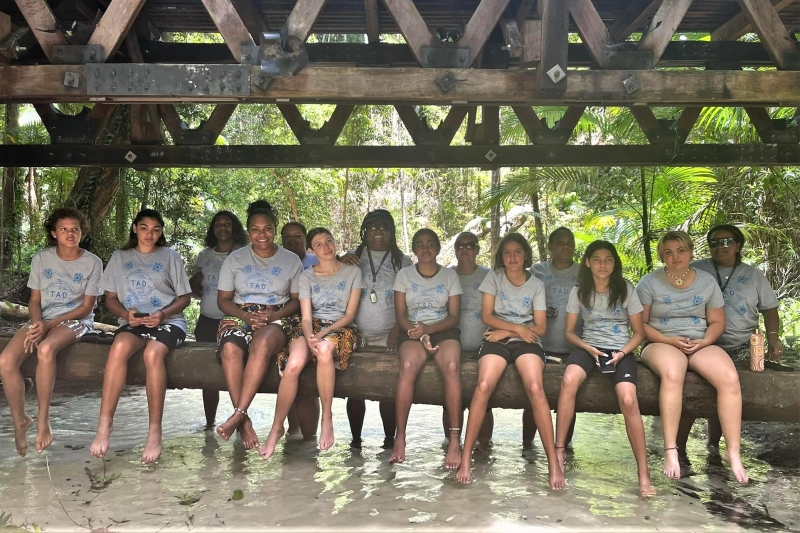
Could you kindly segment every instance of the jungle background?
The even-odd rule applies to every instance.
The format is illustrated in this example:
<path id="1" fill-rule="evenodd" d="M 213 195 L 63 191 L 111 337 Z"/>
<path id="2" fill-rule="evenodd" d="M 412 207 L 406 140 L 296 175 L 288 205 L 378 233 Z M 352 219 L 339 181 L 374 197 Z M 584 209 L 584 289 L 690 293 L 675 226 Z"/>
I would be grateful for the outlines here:
<path id="1" fill-rule="evenodd" d="M 440 263 L 453 263 L 452 241 L 461 230 L 476 232 L 481 242 L 480 264 L 489 265 L 493 245 L 508 231 L 518 231 L 530 239 L 536 261 L 547 259 L 546 236 L 562 224 L 575 231 L 578 255 L 594 239 L 603 238 L 615 243 L 623 259 L 625 274 L 634 283 L 659 264 L 654 244 L 667 229 L 684 229 L 695 238 L 697 258 L 708 257 L 705 232 L 716 223 L 731 223 L 741 227 L 747 238 L 744 260 L 763 269 L 779 297 L 784 336 L 792 345 L 800 327 L 800 166 L 772 168 L 531 168 L 494 170 L 466 169 L 297 168 L 293 169 L 133 169 L 4 168 L 0 216 L 2 297 L 9 300 L 19 299 L 18 285 L 29 267 L 31 256 L 46 243 L 42 223 L 52 209 L 64 205 L 78 207 L 90 217 L 91 229 L 84 246 L 105 260 L 127 239 L 131 219 L 143 206 L 160 210 L 166 222 L 165 235 L 190 269 L 214 212 L 228 208 L 245 221 L 247 203 L 262 197 L 274 204 L 281 223 L 298 219 L 308 227 L 325 226 L 333 232 L 341 251 L 357 247 L 361 220 L 368 210 L 385 207 L 395 215 L 399 248 L 409 254 L 411 235 L 423 226 L 433 228 L 444 243 Z M 275 104 L 239 106 L 216 143 L 220 144 L 298 144 Z M 345 145 L 413 145 L 393 106 L 357 106 L 337 143 Z M 570 142 L 589 144 L 647 144 L 646 138 L 627 108 L 587 108 Z M 761 142 L 743 109 L 705 107 L 687 142 L 740 143 Z M 0 106 L 1 142 L 18 144 L 51 142 L 35 110 L 29 105 L 11 104 Z M 131 107 L 120 104 L 110 119 L 103 143 L 128 144 L 130 132 L 125 122 Z M 504 144 L 527 144 L 526 135 L 510 107 L 501 108 L 501 133 Z M 211 113 L 212 105 L 181 105 L 178 112 L 189 127 L 196 127 Z M 334 105 L 301 105 L 301 111 L 312 127 L 320 127 L 333 111 Z M 419 115 L 435 128 L 446 115 L 448 107 L 420 106 Z M 557 122 L 567 108 L 534 108 L 550 124 Z M 653 108 L 657 118 L 677 118 L 680 108 Z M 179 41 L 218 40 L 213 36 L 173 35 L 166 38 Z M 794 108 L 772 108 L 772 117 L 792 118 Z M 83 105 L 59 104 L 61 112 L 78 113 Z M 187 312 L 192 327 L 198 311 L 196 301 Z M 464 144 L 465 122 L 452 144 Z M 312 36 L 317 41 L 348 37 Z"/>

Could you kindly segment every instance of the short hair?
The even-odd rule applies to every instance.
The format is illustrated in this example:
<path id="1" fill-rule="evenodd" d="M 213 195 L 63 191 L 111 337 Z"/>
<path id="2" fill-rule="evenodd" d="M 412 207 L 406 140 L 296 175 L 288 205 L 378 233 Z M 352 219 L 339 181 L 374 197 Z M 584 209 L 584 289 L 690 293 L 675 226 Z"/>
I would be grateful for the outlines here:
<path id="1" fill-rule="evenodd" d="M 479 246 L 480 246 L 478 236 L 473 233 L 468 231 L 464 231 L 457 235 L 455 241 L 453 242 L 458 242 L 462 237 L 463 236 L 468 236 L 473 238 L 475 243 Z"/>
<path id="2" fill-rule="evenodd" d="M 737 263 L 742 262 L 741 253 L 746 241 L 745 236 L 739 228 L 730 224 L 721 224 L 713 227 L 709 230 L 706 236 L 707 243 L 710 245 L 710 241 L 714 232 L 721 231 L 726 231 L 731 233 L 735 242 L 741 245 L 740 250 L 736 252 L 736 259 Z"/>
<path id="3" fill-rule="evenodd" d="M 129 240 L 122 246 L 121 250 L 126 250 L 136 248 L 138 245 L 138 238 L 134 229 L 141 220 L 145 218 L 151 218 L 157 220 L 162 229 L 161 234 L 155 245 L 163 247 L 167 245 L 167 242 L 164 233 L 165 222 L 163 218 L 159 212 L 153 209 L 142 209 L 137 214 L 131 224 L 129 232 Z"/>
<path id="4" fill-rule="evenodd" d="M 441 245 L 440 240 L 436 232 L 429 228 L 423 228 L 414 233 L 412 240 L 412 249 L 415 249 L 415 245 L 418 239 L 425 235 L 429 236 L 433 239 L 436 246 L 436 253 L 438 254 L 441 250 Z"/>
<path id="5" fill-rule="evenodd" d="M 205 246 L 208 248 L 213 248 L 217 246 L 218 242 L 217 238 L 214 232 L 214 226 L 218 218 L 224 216 L 228 217 L 232 223 L 232 228 L 231 237 L 235 246 L 243 246 L 247 244 L 247 234 L 237 216 L 231 212 L 226 210 L 222 210 L 217 212 L 211 219 L 204 241 Z"/>
<path id="6" fill-rule="evenodd" d="M 303 234 L 305 236 L 306 236 L 308 232 L 307 232 L 306 228 L 301 222 L 297 221 L 290 221 L 286 223 L 285 223 L 281 229 L 280 233 L 282 237 L 283 235 L 284 230 L 291 226 L 295 226 L 299 228 Z"/>
<path id="7" fill-rule="evenodd" d="M 557 234 L 564 232 L 568 233 L 570 237 L 574 238 L 574 233 L 568 227 L 560 226 L 551 232 L 548 237 L 548 244 L 552 243 L 555 239 Z"/>
<path id="8" fill-rule="evenodd" d="M 43 225 L 46 232 L 47 246 L 57 246 L 57 239 L 51 235 L 56 230 L 58 222 L 63 219 L 73 219 L 78 221 L 82 233 L 81 240 L 89 233 L 90 229 L 87 217 L 81 212 L 72 208 L 62 207 L 54 210 L 44 222 Z"/>
<path id="9" fill-rule="evenodd" d="M 691 251 L 694 249 L 694 242 L 687 232 L 674 230 L 672 231 L 668 231 L 658 240 L 657 247 L 658 258 L 663 261 L 662 256 L 663 248 L 666 242 L 676 241 Z"/>
<path id="10" fill-rule="evenodd" d="M 327 229 L 323 227 L 316 227 L 308 231 L 306 235 L 306 242 L 307 248 L 311 249 L 311 245 L 313 238 L 321 234 L 328 235 L 333 239 L 331 232 Z"/>
<path id="11" fill-rule="evenodd" d="M 504 268 L 503 255 L 504 248 L 508 243 L 513 242 L 520 244 L 524 251 L 525 255 L 523 266 L 523 268 L 527 270 L 532 266 L 533 260 L 533 254 L 531 246 L 525 238 L 521 234 L 514 232 L 507 234 L 503 237 L 498 245 L 494 260 L 494 269 L 497 270 Z"/>
<path id="12" fill-rule="evenodd" d="M 265 215 L 271 219 L 276 229 L 278 225 L 277 221 L 277 217 L 272 207 L 268 201 L 261 199 L 263 200 L 257 200 L 249 204 L 247 210 L 247 217 L 246 222 L 247 228 L 249 228 L 252 217 L 259 215 Z"/>

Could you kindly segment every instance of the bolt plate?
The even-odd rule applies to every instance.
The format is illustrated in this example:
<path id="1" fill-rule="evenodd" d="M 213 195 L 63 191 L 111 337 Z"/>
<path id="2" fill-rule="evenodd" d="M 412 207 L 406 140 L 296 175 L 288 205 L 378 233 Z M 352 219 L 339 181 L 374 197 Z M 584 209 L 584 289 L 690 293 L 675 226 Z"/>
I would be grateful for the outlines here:
<path id="1" fill-rule="evenodd" d="M 442 45 L 435 47 L 421 47 L 421 63 L 424 68 L 469 68 L 471 63 L 470 58 L 470 50 L 467 48 L 456 48 Z"/>
<path id="2" fill-rule="evenodd" d="M 250 67 L 239 65 L 178 65 L 156 64 L 103 64 L 86 66 L 87 95 L 120 96 L 204 96 L 250 96 Z"/>

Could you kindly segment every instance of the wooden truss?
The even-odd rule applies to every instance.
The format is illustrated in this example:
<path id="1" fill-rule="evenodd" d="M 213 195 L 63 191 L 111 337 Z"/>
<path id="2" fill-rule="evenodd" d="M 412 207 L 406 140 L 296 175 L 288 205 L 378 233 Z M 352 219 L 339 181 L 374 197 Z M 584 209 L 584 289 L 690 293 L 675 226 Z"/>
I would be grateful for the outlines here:
<path id="1" fill-rule="evenodd" d="M 739 12 L 707 30 L 712 41 L 672 40 L 692 6 L 706 0 L 628 0 L 610 22 L 604 19 L 593 0 L 480 0 L 457 36 L 445 39 L 430 29 L 413 0 L 364 0 L 364 22 L 369 44 L 325 44 L 305 43 L 326 6 L 326 0 L 298 0 L 280 28 L 270 27 L 256 0 L 201 0 L 225 44 L 219 45 L 165 43 L 156 39 L 158 20 L 148 19 L 145 0 L 111 0 L 99 19 L 87 12 L 88 32 L 65 32 L 45 0 L 14 0 L 28 27 L 16 28 L 5 13 L 0 18 L 0 100 L 35 103 L 56 147 L 5 146 L 0 149 L 4 164 L 140 166 L 510 166 L 582 164 L 595 165 L 798 165 L 798 120 L 772 120 L 767 108 L 800 106 L 800 53 L 795 34 L 784 25 L 780 13 L 792 6 L 793 0 L 738 0 Z M 238 104 L 276 103 L 301 146 L 287 147 L 207 147 L 215 142 Z M 355 106 L 367 104 L 393 105 L 416 147 L 344 147 L 335 145 Z M 587 106 L 620 106 L 628 108 L 650 144 L 632 147 L 568 145 Z M 743 106 L 762 141 L 761 145 L 696 146 L 684 144 L 704 106 Z M 121 147 L 92 145 L 110 108 L 119 104 L 131 104 L 131 157 Z M 533 147 L 500 146 L 499 106 L 511 106 Z M 173 105 L 179 103 L 218 104 L 200 128 L 187 129 Z M 336 103 L 337 108 L 325 126 L 313 130 L 297 108 L 298 103 Z M 419 105 L 449 105 L 449 115 L 436 130 L 429 127 L 414 108 Z M 381 10 L 392 17 L 407 45 L 380 44 Z M 539 119 L 533 106 L 568 106 L 564 117 L 552 129 Z M 50 103 L 94 103 L 94 109 L 73 117 L 60 114 Z M 650 107 L 683 107 L 677 121 L 658 120 Z M 467 138 L 477 149 L 449 146 L 466 118 Z M 737 42 L 747 31 L 757 33 L 760 42 Z M 576 30 L 582 43 L 569 43 L 570 32 Z M 475 123 L 480 106 L 483 123 Z"/>

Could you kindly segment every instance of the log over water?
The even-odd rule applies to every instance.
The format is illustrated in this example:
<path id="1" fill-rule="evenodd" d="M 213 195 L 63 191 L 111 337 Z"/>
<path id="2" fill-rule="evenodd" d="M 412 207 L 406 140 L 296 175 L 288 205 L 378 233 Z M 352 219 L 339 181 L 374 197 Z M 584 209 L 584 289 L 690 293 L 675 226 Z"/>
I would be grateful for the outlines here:
<path id="1" fill-rule="evenodd" d="M 739 370 L 743 399 L 743 420 L 800 422 L 800 372 L 783 372 L 768 370 L 761 373 Z M 396 354 L 377 351 L 361 351 L 353 354 L 347 371 L 336 371 L 335 396 L 375 400 L 394 400 L 399 358 Z M 183 348 L 172 351 L 166 360 L 169 388 L 206 388 L 226 390 L 221 367 L 215 360 L 215 344 L 189 342 Z M 64 350 L 58 357 L 58 378 L 59 382 L 80 383 L 97 387 L 101 385 L 109 345 L 79 343 Z M 585 383 L 578 394 L 576 407 L 579 412 L 619 413 L 618 406 L 611 379 L 596 372 Z M 693 372 L 688 372 L 684 388 L 684 413 L 703 418 L 716 412 L 716 391 L 702 378 Z M 492 398 L 491 406 L 504 408 L 523 408 L 529 404 L 518 374 L 512 364 L 505 372 Z M 433 362 L 429 361 L 416 382 L 414 402 L 441 406 L 444 400 L 442 379 Z M 657 416 L 659 380 L 646 366 L 638 364 L 638 399 L 642 414 Z M 544 374 L 544 385 L 550 406 L 556 406 L 564 365 L 548 364 Z M 462 364 L 463 403 L 468 406 L 476 384 L 477 362 L 465 354 Z M 140 353 L 133 356 L 129 362 L 127 383 L 131 385 L 145 385 L 145 371 L 142 357 Z M 259 392 L 276 393 L 280 380 L 275 363 L 272 363 Z M 301 377 L 299 394 L 316 394 L 316 387 L 313 368 L 306 368 Z M 34 377 L 36 358 L 31 356 L 22 367 L 25 377 Z M 0 351 L 8 342 L 8 338 L 0 338 Z"/>

